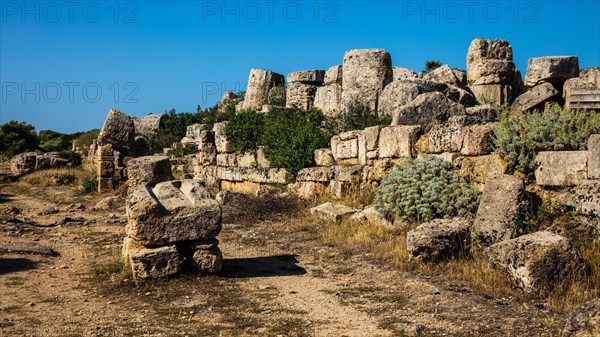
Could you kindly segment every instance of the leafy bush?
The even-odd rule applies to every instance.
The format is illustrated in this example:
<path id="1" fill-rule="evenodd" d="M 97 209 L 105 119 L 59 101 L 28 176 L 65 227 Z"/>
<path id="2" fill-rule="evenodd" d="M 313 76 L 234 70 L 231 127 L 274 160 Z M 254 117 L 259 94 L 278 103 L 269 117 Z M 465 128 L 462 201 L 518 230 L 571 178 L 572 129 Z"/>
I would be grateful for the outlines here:
<path id="1" fill-rule="evenodd" d="M 88 175 L 83 177 L 81 180 L 79 187 L 79 191 L 84 194 L 88 194 L 94 192 L 98 190 L 98 184 L 97 175 L 95 174 L 90 174 Z"/>
<path id="2" fill-rule="evenodd" d="M 263 131 L 264 123 L 265 119 L 264 115 L 255 111 L 244 111 L 232 116 L 229 120 L 224 130 L 225 135 L 232 140 L 237 151 L 253 150 L 257 148 L 260 137 Z"/>
<path id="3" fill-rule="evenodd" d="M 496 152 L 507 161 L 510 170 L 530 174 L 535 171 L 535 157 L 538 152 L 543 151 L 586 150 L 587 142 L 591 134 L 600 133 L 600 113 L 579 109 L 563 109 L 556 105 L 548 106 L 544 111 L 535 111 L 531 113 L 520 111 L 506 111 L 501 115 L 499 123 L 494 130 L 493 144 Z"/>
<path id="4" fill-rule="evenodd" d="M 323 113 L 318 109 L 313 109 L 306 111 L 297 109 L 279 108 L 274 108 L 265 116 L 264 123 L 263 132 L 259 140 L 259 145 L 263 145 L 266 157 L 274 167 L 282 167 L 287 169 L 288 173 L 295 175 L 301 169 L 307 167 L 314 166 L 314 150 L 327 146 L 330 138 L 320 127 L 324 119 Z"/>
<path id="5" fill-rule="evenodd" d="M 397 165 L 387 176 L 383 178 L 380 185 L 375 191 L 375 208 L 382 213 L 392 213 L 408 220 L 413 220 L 419 222 L 427 222 L 436 218 L 448 218 L 476 212 L 479 202 L 480 192 L 459 178 L 456 172 L 451 170 L 451 164 L 439 158 L 432 156 L 427 156 L 423 159 L 408 159 L 401 165 Z"/>
<path id="6" fill-rule="evenodd" d="M 79 153 L 69 150 L 65 150 L 67 151 L 60 151 L 59 153 L 59 157 L 68 160 L 69 163 L 71 167 L 77 167 L 81 166 L 83 161 L 81 156 Z"/>
<path id="7" fill-rule="evenodd" d="M 37 150 L 39 145 L 39 138 L 35 131 L 35 128 L 31 125 L 24 122 L 19 123 L 18 121 L 10 121 L 0 126 L 0 156 L 11 158 L 16 155 L 23 152 Z"/>
<path id="8" fill-rule="evenodd" d="M 385 125 L 389 125 L 392 120 L 391 116 L 384 115 L 382 116 L 378 115 L 377 112 L 372 111 L 367 105 L 357 102 L 353 102 L 347 109 L 341 112 L 339 116 L 335 117 L 328 117 L 325 123 L 325 128 L 330 131 L 332 135 L 353 130 L 361 130 L 370 126 Z"/>
<path id="9" fill-rule="evenodd" d="M 185 144 L 187 145 L 179 146 L 176 148 L 169 151 L 168 150 L 168 155 L 171 156 L 180 158 L 186 156 L 186 155 L 197 154 L 198 152 L 198 147 L 192 144 Z"/>
<path id="10" fill-rule="evenodd" d="M 267 97 L 268 104 L 276 106 L 285 106 L 286 104 L 286 88 L 283 86 L 277 86 L 270 89 L 268 95 L 268 99 Z"/>

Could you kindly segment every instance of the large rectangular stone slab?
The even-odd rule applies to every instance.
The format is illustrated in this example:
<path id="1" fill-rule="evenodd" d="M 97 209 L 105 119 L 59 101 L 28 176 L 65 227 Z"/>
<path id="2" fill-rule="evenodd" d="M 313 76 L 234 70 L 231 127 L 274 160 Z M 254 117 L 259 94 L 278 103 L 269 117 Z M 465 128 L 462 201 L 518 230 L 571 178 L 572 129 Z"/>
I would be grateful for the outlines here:
<path id="1" fill-rule="evenodd" d="M 383 128 L 380 133 L 379 140 L 379 158 L 408 158 L 413 157 L 413 149 L 420 131 L 421 127 L 417 125 L 411 126 L 392 126 Z"/>
<path id="2" fill-rule="evenodd" d="M 548 152 L 541 152 L 536 156 L 536 160 L 538 167 L 535 172 L 536 181 L 538 185 L 547 186 L 574 186 L 578 184 L 587 177 L 587 173 L 588 151 L 550 151 Z"/>
<path id="3" fill-rule="evenodd" d="M 164 182 L 152 188 L 142 185 L 131 187 L 126 204 L 126 209 L 129 220 L 129 236 L 142 244 L 149 246 L 163 245 L 177 242 L 201 240 L 215 238 L 221 230 L 221 209 L 218 203 L 214 200 L 206 198 L 191 198 L 191 194 L 196 192 L 205 193 L 200 189 L 195 189 L 191 186 L 182 190 L 182 182 Z"/>
<path id="4" fill-rule="evenodd" d="M 474 223 L 474 227 L 475 233 L 482 245 L 487 246 L 501 241 L 508 240 L 516 236 L 516 232 L 521 220 L 520 216 L 521 204 L 524 192 L 524 183 L 522 179 L 511 175 L 503 174 L 489 176 L 486 181 L 481 200 Z"/>

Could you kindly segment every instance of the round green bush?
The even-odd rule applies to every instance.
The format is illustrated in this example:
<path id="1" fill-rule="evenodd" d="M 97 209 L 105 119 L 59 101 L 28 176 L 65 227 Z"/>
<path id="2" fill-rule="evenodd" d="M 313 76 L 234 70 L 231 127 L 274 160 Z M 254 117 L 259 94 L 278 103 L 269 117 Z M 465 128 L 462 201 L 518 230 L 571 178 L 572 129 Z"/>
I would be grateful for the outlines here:
<path id="1" fill-rule="evenodd" d="M 426 156 L 422 159 L 407 159 L 402 165 L 398 165 L 386 176 L 382 180 L 380 185 L 375 191 L 375 206 L 378 211 L 385 214 L 392 213 L 402 218 L 420 223 L 430 221 L 437 218 L 450 218 L 456 216 L 462 216 L 475 212 L 479 204 L 480 192 L 458 177 L 457 173 L 451 169 L 451 164 L 435 156 Z"/>

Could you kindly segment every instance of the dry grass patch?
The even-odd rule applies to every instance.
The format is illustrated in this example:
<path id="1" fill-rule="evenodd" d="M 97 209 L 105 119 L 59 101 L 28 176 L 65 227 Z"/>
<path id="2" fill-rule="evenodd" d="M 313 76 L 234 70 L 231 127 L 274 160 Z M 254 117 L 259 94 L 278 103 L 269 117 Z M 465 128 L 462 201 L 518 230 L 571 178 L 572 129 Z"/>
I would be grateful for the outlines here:
<path id="1" fill-rule="evenodd" d="M 516 294 L 514 288 L 505 274 L 491 268 L 488 262 L 478 254 L 468 257 L 435 263 L 423 263 L 409 257 L 406 244 L 406 233 L 415 226 L 403 228 L 388 228 L 372 223 L 347 220 L 337 224 L 331 224 L 323 228 L 320 234 L 322 239 L 326 244 L 352 250 L 356 253 L 371 253 L 374 257 L 387 263 L 391 266 L 404 271 L 413 272 L 424 277 L 443 278 L 442 282 L 458 283 L 466 285 L 483 294 L 497 298 L 505 297 Z"/>

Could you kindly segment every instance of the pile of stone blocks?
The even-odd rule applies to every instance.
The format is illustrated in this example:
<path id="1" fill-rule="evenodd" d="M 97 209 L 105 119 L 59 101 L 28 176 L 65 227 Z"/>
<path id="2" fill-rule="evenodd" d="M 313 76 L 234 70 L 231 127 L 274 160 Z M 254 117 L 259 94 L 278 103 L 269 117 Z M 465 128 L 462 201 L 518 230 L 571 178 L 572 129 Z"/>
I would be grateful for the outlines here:
<path id="1" fill-rule="evenodd" d="M 130 265 L 135 278 L 156 278 L 169 276 L 184 272 L 191 272 L 203 274 L 218 273 L 222 267 L 222 255 L 218 245 L 217 237 L 221 230 L 222 211 L 218 202 L 210 198 L 210 195 L 200 180 L 163 181 L 155 185 L 140 184 L 130 187 L 126 205 L 128 224 L 123 249 L 123 257 L 126 263 Z"/>

